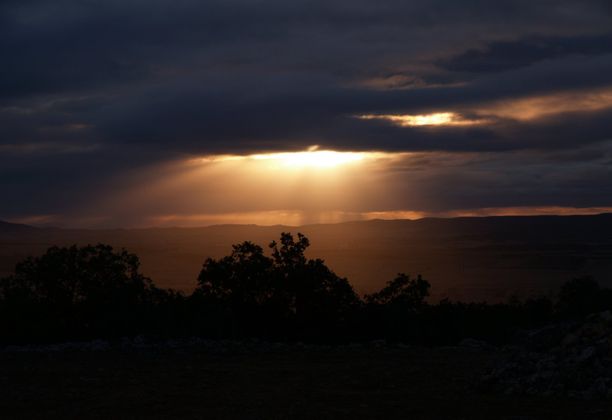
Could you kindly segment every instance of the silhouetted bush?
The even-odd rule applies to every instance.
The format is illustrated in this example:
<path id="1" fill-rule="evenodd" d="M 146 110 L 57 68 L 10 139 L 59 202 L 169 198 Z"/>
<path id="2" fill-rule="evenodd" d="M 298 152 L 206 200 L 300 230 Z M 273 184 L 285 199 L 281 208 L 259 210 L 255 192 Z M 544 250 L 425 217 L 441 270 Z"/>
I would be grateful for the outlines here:
<path id="1" fill-rule="evenodd" d="M 377 292 L 364 297 L 366 305 L 365 310 L 367 319 L 371 329 L 378 332 L 382 338 L 397 341 L 420 341 L 423 335 L 421 319 L 421 315 L 426 306 L 426 299 L 429 295 L 430 284 L 419 276 L 415 279 L 411 279 L 407 274 L 399 273 L 396 278 L 388 282 L 384 288 Z"/>
<path id="2" fill-rule="evenodd" d="M 420 275 L 415 279 L 411 279 L 410 276 L 400 272 L 395 279 L 388 282 L 384 288 L 378 292 L 365 296 L 365 299 L 368 304 L 383 305 L 396 305 L 403 306 L 412 311 L 418 311 L 423 308 L 425 304 L 425 300 L 429 295 L 430 283 L 423 279 Z"/>
<path id="3" fill-rule="evenodd" d="M 557 313 L 563 318 L 567 318 L 572 319 L 579 318 L 594 312 L 599 312 L 608 309 L 612 309 L 612 297 L 609 289 L 602 289 L 597 282 L 592 278 L 587 276 L 587 277 L 576 278 L 564 284 L 560 290 L 556 307 Z"/>

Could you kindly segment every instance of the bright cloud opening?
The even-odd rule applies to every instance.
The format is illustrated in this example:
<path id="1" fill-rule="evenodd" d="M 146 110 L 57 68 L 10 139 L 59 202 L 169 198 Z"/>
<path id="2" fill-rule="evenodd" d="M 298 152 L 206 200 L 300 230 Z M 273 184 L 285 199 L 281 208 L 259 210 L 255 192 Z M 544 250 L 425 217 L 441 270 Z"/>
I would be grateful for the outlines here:
<path id="1" fill-rule="evenodd" d="M 291 152 L 267 153 L 247 155 L 232 155 L 212 156 L 201 159 L 205 162 L 249 161 L 253 161 L 270 164 L 269 166 L 288 168 L 332 168 L 352 164 L 386 156 L 389 154 L 376 152 L 345 152 L 329 150 L 318 150 L 316 145 L 305 151 Z"/>
<path id="2" fill-rule="evenodd" d="M 278 153 L 254 155 L 250 158 L 257 160 L 272 161 L 276 161 L 288 167 L 320 167 L 325 168 L 334 167 L 345 164 L 361 161 L 366 158 L 366 153 L 346 152 L 341 152 L 326 150 L 321 151 L 311 151 L 287 153 Z"/>
<path id="3" fill-rule="evenodd" d="M 468 120 L 457 114 L 452 112 L 441 112 L 443 113 L 421 114 L 414 115 L 392 114 L 366 114 L 357 116 L 357 118 L 367 120 L 385 120 L 397 125 L 405 127 L 412 126 L 443 126 L 472 125 L 484 122 L 480 120 Z"/>

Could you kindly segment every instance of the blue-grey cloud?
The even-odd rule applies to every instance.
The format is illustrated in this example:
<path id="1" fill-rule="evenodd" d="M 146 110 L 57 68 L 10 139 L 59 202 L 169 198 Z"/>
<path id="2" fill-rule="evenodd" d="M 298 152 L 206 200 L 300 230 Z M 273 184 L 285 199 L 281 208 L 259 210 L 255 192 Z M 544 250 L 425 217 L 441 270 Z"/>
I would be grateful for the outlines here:
<path id="1" fill-rule="evenodd" d="M 607 33 L 602 35 L 567 37 L 536 36 L 510 41 L 501 41 L 493 42 L 482 49 L 471 49 L 449 59 L 443 60 L 438 64 L 446 70 L 464 72 L 497 72 L 527 66 L 545 60 L 549 60 L 561 57 L 572 56 L 580 57 L 593 55 L 612 54 L 612 34 Z"/>

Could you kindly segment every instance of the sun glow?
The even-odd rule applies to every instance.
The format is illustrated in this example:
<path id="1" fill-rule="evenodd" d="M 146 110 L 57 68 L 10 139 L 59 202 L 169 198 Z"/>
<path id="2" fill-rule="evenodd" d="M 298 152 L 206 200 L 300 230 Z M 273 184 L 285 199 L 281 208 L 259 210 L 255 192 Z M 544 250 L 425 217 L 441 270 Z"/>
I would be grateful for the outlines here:
<path id="1" fill-rule="evenodd" d="M 344 152 L 329 150 L 318 150 L 317 146 L 313 146 L 307 150 L 295 152 L 288 152 L 266 153 L 247 155 L 226 155 L 205 157 L 202 160 L 206 162 L 228 162 L 235 161 L 258 162 L 265 163 L 270 167 L 295 168 L 321 168 L 319 169 L 334 168 L 359 163 L 364 161 L 382 157 L 388 155 L 384 153 L 372 152 Z"/>
<path id="2" fill-rule="evenodd" d="M 293 152 L 264 154 L 252 155 L 251 158 L 255 160 L 269 160 L 278 162 L 287 167 L 308 167 L 329 168 L 364 160 L 367 153 L 349 152 L 340 152 L 328 150 L 315 150 L 313 151 Z"/>
<path id="3" fill-rule="evenodd" d="M 437 113 L 426 115 L 410 115 L 390 116 L 389 120 L 398 122 L 402 125 L 422 126 L 425 125 L 439 125 L 448 124 L 452 122 L 454 118 L 454 113 Z"/>

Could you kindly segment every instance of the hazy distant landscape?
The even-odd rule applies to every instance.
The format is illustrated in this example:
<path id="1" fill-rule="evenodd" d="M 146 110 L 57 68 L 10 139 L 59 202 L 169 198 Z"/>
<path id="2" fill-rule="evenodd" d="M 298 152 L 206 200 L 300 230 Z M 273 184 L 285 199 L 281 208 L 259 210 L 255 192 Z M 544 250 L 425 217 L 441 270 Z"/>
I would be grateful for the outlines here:
<path id="1" fill-rule="evenodd" d="M 205 258 L 227 256 L 232 244 L 248 240 L 267 248 L 270 241 L 284 231 L 301 232 L 308 236 L 312 244 L 307 253 L 310 257 L 321 257 L 337 274 L 347 277 L 358 293 L 370 292 L 379 288 L 399 272 L 423 275 L 432 285 L 432 300 L 448 297 L 452 299 L 498 301 L 507 299 L 514 294 L 522 296 L 554 292 L 564 282 L 574 277 L 591 275 L 603 286 L 612 286 L 612 214 L 592 216 L 497 217 L 384 221 L 380 220 L 321 225 L 289 226 L 226 225 L 196 228 L 170 228 L 95 230 L 76 230 L 32 227 L 5 223 L 0 224 L 0 277 L 12 273 L 15 263 L 30 255 L 41 255 L 50 245 L 60 245 L 105 243 L 127 249 L 140 257 L 143 272 L 160 286 L 190 291 L 196 286 L 196 279 Z"/>

